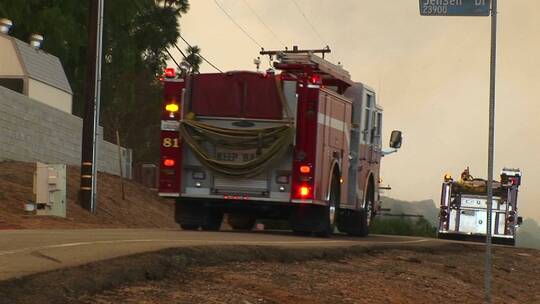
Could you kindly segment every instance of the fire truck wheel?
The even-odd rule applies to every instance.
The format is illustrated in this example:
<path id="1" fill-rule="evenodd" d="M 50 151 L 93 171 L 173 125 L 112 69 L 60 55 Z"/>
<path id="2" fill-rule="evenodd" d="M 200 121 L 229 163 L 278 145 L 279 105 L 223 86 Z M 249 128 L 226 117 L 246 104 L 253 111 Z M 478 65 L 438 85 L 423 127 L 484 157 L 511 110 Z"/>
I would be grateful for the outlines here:
<path id="1" fill-rule="evenodd" d="M 373 206 L 374 194 L 373 190 L 369 191 L 362 209 L 358 211 L 360 216 L 359 215 L 360 220 L 359 225 L 359 230 L 352 234 L 354 235 L 364 237 L 369 235 L 370 226 L 373 218 L 374 217 Z"/>
<path id="2" fill-rule="evenodd" d="M 354 234 L 357 236 L 365 237 L 369 235 L 369 224 L 370 220 L 368 220 L 368 217 L 372 216 L 365 210 L 361 210 L 359 211 L 360 215 L 360 228 L 358 232 L 359 233 Z"/>
<path id="3" fill-rule="evenodd" d="M 183 231 L 184 230 L 198 230 L 199 226 L 200 225 L 186 224 L 180 224 L 180 225 Z"/>
<path id="4" fill-rule="evenodd" d="M 340 180 L 339 175 L 335 174 L 332 180 L 330 195 L 329 200 L 329 205 L 321 208 L 324 208 L 323 226 L 323 230 L 314 233 L 318 236 L 325 237 L 329 237 L 334 231 L 336 227 L 337 221 L 337 216 L 339 208 L 340 190 Z"/>
<path id="5" fill-rule="evenodd" d="M 204 222 L 201 226 L 203 231 L 219 231 L 222 223 L 223 217 L 223 213 L 221 212 L 210 210 L 206 210 L 206 213 L 204 218 Z"/>
<path id="6" fill-rule="evenodd" d="M 252 230 L 255 224 L 256 220 L 256 218 L 250 215 L 240 214 L 228 214 L 227 221 L 228 223 L 233 229 L 238 230 Z"/>

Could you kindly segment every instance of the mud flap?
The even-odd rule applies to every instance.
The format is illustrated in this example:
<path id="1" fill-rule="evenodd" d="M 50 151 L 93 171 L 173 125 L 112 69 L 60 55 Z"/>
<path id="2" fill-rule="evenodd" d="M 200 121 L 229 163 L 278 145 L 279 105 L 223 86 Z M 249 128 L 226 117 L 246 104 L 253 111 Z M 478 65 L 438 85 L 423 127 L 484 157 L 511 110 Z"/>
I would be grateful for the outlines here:
<path id="1" fill-rule="evenodd" d="M 327 206 L 311 205 L 303 204 L 297 206 L 292 213 L 290 219 L 290 226 L 293 231 L 298 232 L 312 232 L 316 233 L 318 232 L 322 232 L 328 229 L 329 222 L 327 210 Z"/>

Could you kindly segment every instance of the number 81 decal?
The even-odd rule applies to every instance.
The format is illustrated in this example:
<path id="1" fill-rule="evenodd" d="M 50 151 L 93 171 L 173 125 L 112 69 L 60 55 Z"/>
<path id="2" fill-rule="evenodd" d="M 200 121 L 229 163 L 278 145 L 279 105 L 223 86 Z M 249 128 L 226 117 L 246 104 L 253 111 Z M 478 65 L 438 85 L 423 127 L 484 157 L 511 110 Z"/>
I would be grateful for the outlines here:
<path id="1" fill-rule="evenodd" d="M 170 147 L 177 148 L 179 147 L 179 139 L 177 138 L 163 138 L 162 145 L 163 147 L 168 148 L 172 148 Z"/>

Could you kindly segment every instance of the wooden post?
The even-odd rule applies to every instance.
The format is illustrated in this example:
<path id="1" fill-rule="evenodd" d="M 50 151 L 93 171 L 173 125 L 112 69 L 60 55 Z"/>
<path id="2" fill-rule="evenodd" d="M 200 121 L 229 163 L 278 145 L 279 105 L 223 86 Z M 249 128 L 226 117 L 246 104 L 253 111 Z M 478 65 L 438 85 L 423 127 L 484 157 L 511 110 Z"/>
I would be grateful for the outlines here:
<path id="1" fill-rule="evenodd" d="M 125 200 L 125 196 L 124 183 L 123 176 L 122 157 L 120 142 L 120 139 L 119 132 L 120 131 L 116 130 L 116 142 L 118 149 L 119 165 L 121 182 L 122 200 Z"/>

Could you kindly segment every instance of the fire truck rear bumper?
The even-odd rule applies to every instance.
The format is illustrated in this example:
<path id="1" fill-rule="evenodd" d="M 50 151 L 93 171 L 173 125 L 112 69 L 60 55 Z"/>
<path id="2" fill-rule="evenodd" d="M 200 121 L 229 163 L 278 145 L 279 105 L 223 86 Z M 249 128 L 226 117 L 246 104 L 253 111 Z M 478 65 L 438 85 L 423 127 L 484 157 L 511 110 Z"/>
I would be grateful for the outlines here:
<path id="1" fill-rule="evenodd" d="M 443 239 L 465 241 L 482 242 L 482 243 L 486 241 L 486 234 L 477 234 L 449 231 L 438 231 L 438 239 Z M 502 235 L 496 234 L 492 236 L 492 244 L 508 245 L 515 246 L 515 237 L 511 235 Z"/>
<path id="2" fill-rule="evenodd" d="M 277 197 L 273 196 L 271 192 L 270 197 L 259 197 L 244 195 L 220 195 L 198 194 L 194 194 L 192 193 L 188 194 L 184 193 L 180 194 L 176 193 L 160 193 L 160 196 L 171 197 L 177 197 L 189 199 L 221 201 L 240 201 L 248 203 L 252 203 L 256 202 L 261 203 L 268 202 L 266 203 L 289 204 L 293 205 L 300 204 L 308 204 L 323 205 L 327 205 L 327 202 L 320 200 L 316 200 L 288 199 L 289 195 L 288 193 L 282 193 L 286 195 L 281 195 Z"/>

